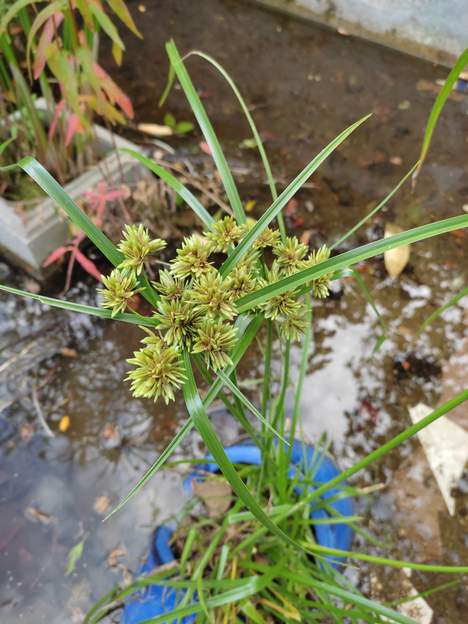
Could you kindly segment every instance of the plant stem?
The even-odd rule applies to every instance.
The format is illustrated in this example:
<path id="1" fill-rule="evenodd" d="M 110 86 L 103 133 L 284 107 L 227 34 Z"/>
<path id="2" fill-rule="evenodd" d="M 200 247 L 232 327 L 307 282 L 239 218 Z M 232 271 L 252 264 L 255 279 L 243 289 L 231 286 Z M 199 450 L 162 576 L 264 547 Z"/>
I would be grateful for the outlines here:
<path id="1" fill-rule="evenodd" d="M 300 407 L 303 388 L 305 377 L 307 370 L 310 345 L 312 338 L 312 328 L 313 316 L 311 295 L 308 293 L 305 298 L 305 302 L 307 311 L 306 316 L 306 323 L 307 323 L 303 338 L 303 344 L 299 372 L 295 391 L 289 441 L 290 443 L 290 447 L 288 451 L 288 462 L 290 462 L 293 445 L 299 418 Z"/>

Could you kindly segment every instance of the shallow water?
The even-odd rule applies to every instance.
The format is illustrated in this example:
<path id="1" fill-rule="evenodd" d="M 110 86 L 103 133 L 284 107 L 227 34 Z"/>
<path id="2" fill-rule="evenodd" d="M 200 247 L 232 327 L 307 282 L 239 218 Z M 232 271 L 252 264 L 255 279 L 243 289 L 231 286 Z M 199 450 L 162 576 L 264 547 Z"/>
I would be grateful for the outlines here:
<path id="1" fill-rule="evenodd" d="M 130 399 L 124 377 L 125 361 L 139 341 L 133 327 L 75 317 L 1 295 L 0 318 L 0 442 L 0 618 L 2 623 L 80 622 L 89 604 L 136 568 L 155 522 L 171 517 L 184 503 L 178 472 L 169 471 L 157 476 L 135 500 L 104 525 L 93 507 L 103 495 L 114 505 L 173 436 L 186 411 L 180 402 L 170 408 Z M 138 13 L 137 3 L 130 3 L 145 37 L 143 45 L 130 40 L 120 80 L 134 100 L 138 121 L 161 122 L 163 113 L 154 105 L 165 81 L 164 41 L 172 35 L 183 53 L 196 47 L 212 54 L 229 69 L 253 107 L 259 128 L 270 140 L 266 143 L 278 176 L 283 185 L 340 130 L 372 109 L 375 116 L 344 145 L 298 195 L 298 206 L 286 219 L 299 235 L 310 229 L 311 245 L 333 241 L 386 194 L 416 159 L 424 123 L 435 94 L 417 87 L 443 76 L 446 71 L 387 50 L 258 10 L 246 4 L 208 0 L 202 3 L 180 1 L 146 2 L 146 13 Z M 407 409 L 421 401 L 433 407 L 466 386 L 466 329 L 467 301 L 452 309 L 418 338 L 417 327 L 430 313 L 466 284 L 468 270 L 466 233 L 437 238 L 413 246 L 409 265 L 398 280 L 389 279 L 380 257 L 359 268 L 389 329 L 389 337 L 376 355 L 372 352 L 381 328 L 352 279 L 335 284 L 332 298 L 315 306 L 314 345 L 302 403 L 305 436 L 313 441 L 326 430 L 343 468 L 409 424 Z M 456 518 L 449 517 L 415 440 L 392 454 L 357 479 L 357 484 L 383 483 L 385 489 L 368 500 L 370 530 L 391 542 L 389 553 L 396 557 L 459 563 L 467 560 L 466 496 L 459 496 Z M 349 246 L 381 237 L 387 220 L 406 228 L 459 213 L 468 201 L 466 175 L 468 97 L 449 102 L 414 195 L 406 188 L 381 214 L 349 241 Z M 246 165 L 241 176 L 243 196 L 257 200 L 256 211 L 266 205 L 266 189 L 252 153 L 237 146 L 249 133 L 232 97 L 216 75 L 198 60 L 191 60 L 190 70 L 230 156 Z M 459 624 L 468 608 L 466 587 L 427 599 L 435 611 L 434 622 Z M 69 549 L 87 536 L 83 556 L 70 576 L 64 577 Z M 394 573 L 380 577 L 385 600 L 399 596 L 402 580 Z M 166 107 L 179 119 L 191 118 L 181 94 L 175 90 Z M 85 282 L 69 294 L 75 300 L 94 301 L 94 286 Z M 233 430 L 221 415 L 212 416 L 226 442 L 233 441 Z M 437 584 L 443 578 L 416 576 L 412 581 L 419 590 Z M 191 437 L 177 456 L 202 451 L 197 436 Z M 2 281 L 21 284 L 24 279 L 1 265 Z M 39 422 L 37 402 L 55 435 L 48 438 Z M 199 138 L 175 142 L 175 146 L 195 150 Z M 468 426 L 466 407 L 454 415 L 460 425 Z M 361 579 L 364 588 L 370 586 L 371 572 L 365 569 Z M 64 415 L 71 419 L 65 433 L 58 428 Z M 260 374 L 252 363 L 245 374 L 253 378 Z M 429 490 L 429 505 L 418 506 Z"/>

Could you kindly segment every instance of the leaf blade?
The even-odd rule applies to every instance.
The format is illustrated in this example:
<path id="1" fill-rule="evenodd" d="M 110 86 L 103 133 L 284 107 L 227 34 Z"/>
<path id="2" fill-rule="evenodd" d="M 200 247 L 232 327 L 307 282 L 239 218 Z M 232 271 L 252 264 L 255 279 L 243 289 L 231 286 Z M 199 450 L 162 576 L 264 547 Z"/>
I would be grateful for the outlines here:
<path id="1" fill-rule="evenodd" d="M 246 219 L 242 203 L 230 169 L 217 137 L 207 115 L 204 107 L 187 71 L 173 40 L 166 43 L 166 50 L 171 64 L 189 102 L 193 113 L 208 144 L 212 155 L 218 170 L 236 219 L 240 223 L 245 223 Z"/>
<path id="2" fill-rule="evenodd" d="M 354 123 L 344 130 L 317 154 L 312 160 L 296 177 L 271 205 L 254 225 L 230 254 L 219 270 L 224 277 L 232 270 L 237 263 L 249 250 L 258 237 L 271 222 L 311 175 L 334 150 L 355 130 L 372 115 L 369 114 Z"/>

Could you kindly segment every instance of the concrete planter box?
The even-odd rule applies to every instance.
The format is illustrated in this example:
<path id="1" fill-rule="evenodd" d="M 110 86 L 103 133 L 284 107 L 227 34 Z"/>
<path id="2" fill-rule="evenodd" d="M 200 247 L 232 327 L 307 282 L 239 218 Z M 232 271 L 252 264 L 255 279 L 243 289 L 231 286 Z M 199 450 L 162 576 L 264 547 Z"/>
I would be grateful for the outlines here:
<path id="1" fill-rule="evenodd" d="M 68 226 L 65 218 L 61 215 L 55 202 L 46 197 L 37 201 L 34 207 L 25 209 L 20 202 L 10 202 L 0 197 L 0 251 L 15 264 L 24 268 L 35 275 L 40 277 L 43 262 L 52 251 L 66 242 L 68 237 Z M 75 201 L 83 197 L 85 193 L 95 187 L 99 182 L 104 181 L 111 185 L 137 181 L 149 173 L 144 167 L 129 155 L 116 151 L 116 148 L 128 148 L 139 150 L 138 146 L 110 132 L 99 125 L 94 125 L 97 149 L 106 155 L 97 164 L 70 182 L 64 187 L 66 191 Z"/>
<path id="2" fill-rule="evenodd" d="M 466 48 L 468 28 L 468 7 L 467 0 L 249 0 L 265 6 L 300 18 L 317 22 L 338 30 L 432 61 L 452 67 L 457 56 Z"/>

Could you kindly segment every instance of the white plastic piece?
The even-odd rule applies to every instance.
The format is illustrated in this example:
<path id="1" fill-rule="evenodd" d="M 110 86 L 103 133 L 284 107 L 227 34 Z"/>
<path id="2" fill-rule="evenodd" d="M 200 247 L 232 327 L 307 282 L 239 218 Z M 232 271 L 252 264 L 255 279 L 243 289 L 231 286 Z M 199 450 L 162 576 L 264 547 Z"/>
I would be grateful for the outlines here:
<path id="1" fill-rule="evenodd" d="M 407 617 L 411 618 L 418 624 L 431 624 L 433 616 L 433 611 L 426 601 L 421 597 L 419 596 L 411 601 L 402 604 L 398 606 L 398 611 Z M 408 596 L 417 596 L 418 593 L 409 580 L 411 576 L 411 569 L 404 568 L 402 572 L 406 575 L 408 579 L 405 583 L 405 590 L 408 586 Z"/>
<path id="2" fill-rule="evenodd" d="M 468 433 L 462 428 L 443 415 L 426 428 L 419 432 L 418 435 L 449 512 L 452 517 L 455 512 L 455 500 L 451 494 L 451 490 L 462 476 L 465 464 L 468 460 Z M 420 403 L 408 410 L 413 423 L 416 423 L 433 411 L 424 403 Z"/>

